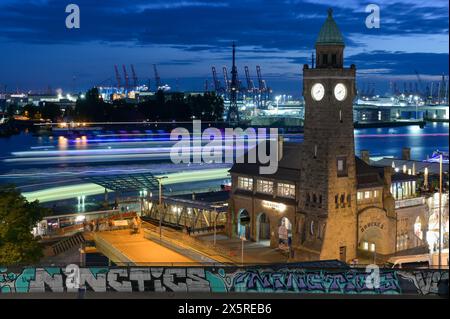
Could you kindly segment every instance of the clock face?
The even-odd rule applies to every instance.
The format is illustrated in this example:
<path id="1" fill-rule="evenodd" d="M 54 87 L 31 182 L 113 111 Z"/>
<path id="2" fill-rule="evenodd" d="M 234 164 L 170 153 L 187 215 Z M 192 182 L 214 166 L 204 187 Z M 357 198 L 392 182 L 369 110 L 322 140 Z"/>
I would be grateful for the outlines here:
<path id="1" fill-rule="evenodd" d="M 313 85 L 311 90 L 311 94 L 314 100 L 319 101 L 324 97 L 325 91 L 324 87 L 321 83 L 317 83 Z"/>
<path id="2" fill-rule="evenodd" d="M 339 101 L 343 101 L 346 98 L 347 94 L 347 90 L 345 85 L 341 83 L 339 83 L 335 86 L 334 91 L 335 98 Z"/>

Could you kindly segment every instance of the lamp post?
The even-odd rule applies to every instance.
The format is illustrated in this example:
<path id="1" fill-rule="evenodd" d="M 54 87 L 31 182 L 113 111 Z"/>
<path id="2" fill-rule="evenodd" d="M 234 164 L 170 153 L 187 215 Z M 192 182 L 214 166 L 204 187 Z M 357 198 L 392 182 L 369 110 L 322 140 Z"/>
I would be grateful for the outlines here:
<path id="1" fill-rule="evenodd" d="M 213 223 L 214 231 L 213 244 L 215 248 L 216 245 L 216 229 L 217 213 L 217 208 L 221 206 L 219 206 L 213 205 L 214 209 L 214 219 Z"/>
<path id="2" fill-rule="evenodd" d="M 168 178 L 167 176 L 159 176 L 161 177 L 156 177 L 159 183 L 159 219 L 160 217 L 159 224 L 159 228 L 160 242 L 162 239 L 162 211 L 161 213 L 162 207 L 162 180 Z"/>
<path id="3" fill-rule="evenodd" d="M 440 269 L 442 265 L 441 261 L 442 249 L 442 168 L 443 156 L 441 153 L 439 161 L 440 167 L 439 187 L 439 251 L 438 256 L 439 262 L 438 260 L 439 269 Z"/>
<path id="4" fill-rule="evenodd" d="M 245 235 L 241 236 L 241 243 L 242 241 L 241 250 L 241 264 L 243 268 L 244 264 L 244 246 L 245 236 L 243 236 Z"/>

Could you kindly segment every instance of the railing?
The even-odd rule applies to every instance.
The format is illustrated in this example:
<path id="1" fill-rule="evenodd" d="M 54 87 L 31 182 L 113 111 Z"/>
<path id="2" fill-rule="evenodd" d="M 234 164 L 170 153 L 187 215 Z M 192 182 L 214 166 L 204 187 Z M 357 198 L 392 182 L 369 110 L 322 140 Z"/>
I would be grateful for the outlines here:
<path id="1" fill-rule="evenodd" d="M 204 241 L 201 241 L 195 238 L 179 232 L 170 232 L 170 236 L 166 235 L 167 231 L 163 231 L 161 236 L 162 242 L 179 247 L 187 247 L 191 250 L 194 250 L 201 254 L 208 256 L 210 259 L 214 259 L 214 257 L 221 257 L 224 263 L 235 264 L 233 257 L 236 257 L 240 254 L 234 250 L 230 249 L 219 244 L 215 245 L 212 243 Z M 144 237 L 151 240 L 155 240 L 159 241 L 160 237 L 155 231 L 148 229 L 143 229 L 144 233 Z"/>
<path id="2" fill-rule="evenodd" d="M 126 254 L 122 252 L 100 236 L 99 237 L 96 233 L 94 237 L 95 244 L 97 249 L 112 261 L 119 266 L 126 265 L 134 265 L 134 263 L 131 258 L 129 258 Z"/>
<path id="3" fill-rule="evenodd" d="M 51 247 L 53 255 L 57 255 L 66 251 L 77 245 L 79 245 L 85 242 L 85 238 L 83 236 L 81 232 L 79 232 L 75 234 L 58 242 L 58 243 L 52 245 Z"/>
<path id="4" fill-rule="evenodd" d="M 417 198 L 413 198 L 401 200 L 396 200 L 395 203 L 395 207 L 396 209 L 408 207 L 421 205 L 425 203 L 425 197 L 415 197 Z"/>

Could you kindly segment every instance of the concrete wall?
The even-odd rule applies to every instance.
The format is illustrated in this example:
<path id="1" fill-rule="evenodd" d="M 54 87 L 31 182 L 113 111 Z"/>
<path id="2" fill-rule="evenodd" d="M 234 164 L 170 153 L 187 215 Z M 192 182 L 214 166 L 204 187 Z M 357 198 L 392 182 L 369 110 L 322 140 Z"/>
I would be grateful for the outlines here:
<path id="1" fill-rule="evenodd" d="M 282 265 L 267 267 L 141 267 L 104 267 L 78 268 L 75 264 L 64 267 L 45 267 L 13 268 L 0 267 L 0 293 L 56 293 L 77 292 L 80 287 L 97 293 L 114 292 L 137 293 L 141 292 L 156 293 L 172 292 L 247 293 L 257 292 L 264 293 L 288 293 L 307 294 L 311 293 L 334 294 L 375 294 L 421 296 L 448 296 L 448 270 L 406 270 L 378 269 L 376 274 L 364 269 L 307 269 L 294 266 Z"/>

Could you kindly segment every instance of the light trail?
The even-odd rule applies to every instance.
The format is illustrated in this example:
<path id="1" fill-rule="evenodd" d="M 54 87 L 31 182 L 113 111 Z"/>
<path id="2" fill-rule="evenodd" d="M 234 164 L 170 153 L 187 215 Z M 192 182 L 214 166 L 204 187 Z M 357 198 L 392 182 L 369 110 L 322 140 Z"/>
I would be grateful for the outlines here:
<path id="1" fill-rule="evenodd" d="M 24 192 L 22 195 L 29 201 L 39 200 L 41 203 L 67 199 L 76 198 L 83 195 L 88 196 L 103 194 L 105 190 L 103 187 L 93 183 L 81 183 L 68 186 L 55 187 L 29 192 Z M 163 174 L 169 177 L 164 180 L 164 185 L 171 185 L 189 182 L 199 182 L 203 181 L 224 179 L 228 178 L 228 172 L 229 168 L 222 168 L 220 169 L 207 169 L 200 171 L 191 171 L 168 174 Z M 162 175 L 157 175 L 158 177 Z"/>

